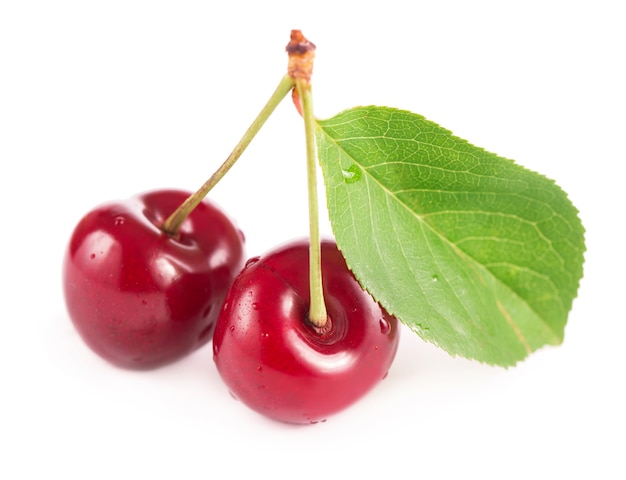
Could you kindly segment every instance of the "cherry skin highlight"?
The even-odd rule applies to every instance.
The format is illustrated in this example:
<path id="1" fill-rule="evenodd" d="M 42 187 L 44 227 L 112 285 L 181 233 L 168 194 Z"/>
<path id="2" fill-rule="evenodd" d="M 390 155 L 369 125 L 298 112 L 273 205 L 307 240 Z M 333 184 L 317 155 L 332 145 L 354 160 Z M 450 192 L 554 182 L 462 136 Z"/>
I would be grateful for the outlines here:
<path id="1" fill-rule="evenodd" d="M 347 267 L 343 257 L 333 241 L 321 241 L 321 261 L 324 296 L 329 319 L 323 328 L 314 327 L 307 319 L 309 307 L 309 242 L 304 240 L 280 247 L 259 258 L 249 260 L 230 288 L 217 321 L 213 342 L 214 361 L 220 374 L 233 396 L 254 410 L 270 418 L 289 423 L 317 423 L 344 409 L 365 395 L 386 376 L 397 351 L 399 340 L 399 330 L 396 318 L 388 314 L 360 285 Z"/>
<path id="2" fill-rule="evenodd" d="M 157 190 L 137 195 L 125 200 L 100 205 L 85 215 L 76 226 L 70 238 L 63 261 L 63 289 L 68 313 L 78 332 L 89 347 L 103 358 L 120 367 L 132 369 L 146 369 L 155 368 L 179 359 L 210 340 L 222 301 L 232 281 L 243 266 L 244 255 L 243 236 L 224 212 L 206 200 L 202 201 L 184 221 L 177 235 L 171 236 L 160 229 L 164 221 L 189 196 L 188 192 L 173 190 Z"/>

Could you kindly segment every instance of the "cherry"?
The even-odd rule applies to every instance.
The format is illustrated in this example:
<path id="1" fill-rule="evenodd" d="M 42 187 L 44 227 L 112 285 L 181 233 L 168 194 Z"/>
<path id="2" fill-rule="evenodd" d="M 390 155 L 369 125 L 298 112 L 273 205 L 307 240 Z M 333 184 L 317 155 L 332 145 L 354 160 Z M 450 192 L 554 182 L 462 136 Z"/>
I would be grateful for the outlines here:
<path id="1" fill-rule="evenodd" d="M 381 307 L 360 285 L 348 268 L 334 241 L 321 241 L 321 266 L 324 295 L 328 316 L 324 327 L 315 327 L 308 319 L 310 304 L 309 275 L 309 241 L 301 240 L 278 248 L 259 258 L 250 259 L 232 284 L 219 315 L 213 340 L 214 363 L 233 396 L 254 410 L 270 418 L 289 423 L 318 423 L 354 403 L 386 376 L 397 351 L 399 336 L 398 321 Z"/>
<path id="2" fill-rule="evenodd" d="M 175 190 L 156 190 L 98 206 L 83 217 L 72 232 L 63 262 L 63 286 L 67 309 L 73 323 L 88 346 L 105 359 L 120 367 L 135 369 L 155 368 L 178 359 L 210 340 L 221 303 L 231 282 L 244 265 L 243 235 L 219 208 L 206 200 L 201 201 L 182 222 L 174 234 L 165 233 L 163 222 L 190 196 L 187 192 Z"/>

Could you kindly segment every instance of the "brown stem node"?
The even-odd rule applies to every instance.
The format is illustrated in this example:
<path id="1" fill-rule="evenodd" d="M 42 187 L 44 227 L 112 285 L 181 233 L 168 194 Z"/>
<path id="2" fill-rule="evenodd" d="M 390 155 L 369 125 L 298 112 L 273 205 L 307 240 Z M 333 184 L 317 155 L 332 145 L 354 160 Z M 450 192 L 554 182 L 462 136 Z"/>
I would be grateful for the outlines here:
<path id="1" fill-rule="evenodd" d="M 286 48 L 289 60 L 288 65 L 288 75 L 295 80 L 303 80 L 308 83 L 311 79 L 316 46 L 311 42 L 305 38 L 300 30 L 292 30 L 290 40 Z"/>

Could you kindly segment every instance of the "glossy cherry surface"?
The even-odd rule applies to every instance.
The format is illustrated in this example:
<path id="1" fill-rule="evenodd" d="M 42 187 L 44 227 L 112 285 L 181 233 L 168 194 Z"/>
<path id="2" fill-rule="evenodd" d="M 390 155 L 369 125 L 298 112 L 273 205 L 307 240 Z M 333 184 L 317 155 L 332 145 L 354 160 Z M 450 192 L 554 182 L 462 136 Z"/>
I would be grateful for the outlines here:
<path id="1" fill-rule="evenodd" d="M 73 231 L 63 260 L 63 284 L 66 306 L 72 321 L 85 342 L 100 356 L 121 367 L 137 369 L 154 368 L 178 359 L 210 340 L 223 298 L 233 279 L 243 266 L 244 251 L 242 234 L 219 208 L 204 199 L 185 220 L 175 238 L 168 235 L 159 228 L 165 220 L 190 194 L 176 190 L 157 190 L 96 207 L 83 217 Z"/>
<path id="2" fill-rule="evenodd" d="M 398 321 L 391 316 L 362 288 L 348 269 L 340 252 L 333 241 L 323 241 L 321 247 L 324 294 L 329 320 L 323 330 L 316 329 L 307 319 L 309 307 L 309 241 L 300 241 L 279 248 L 261 257 L 249 260 L 230 288 L 217 321 L 213 344 L 214 360 L 220 374 L 233 395 L 254 410 L 268 417 L 288 423 L 314 423 L 322 421 L 352 404 L 372 389 L 388 372 L 396 353 L 399 340 Z"/>

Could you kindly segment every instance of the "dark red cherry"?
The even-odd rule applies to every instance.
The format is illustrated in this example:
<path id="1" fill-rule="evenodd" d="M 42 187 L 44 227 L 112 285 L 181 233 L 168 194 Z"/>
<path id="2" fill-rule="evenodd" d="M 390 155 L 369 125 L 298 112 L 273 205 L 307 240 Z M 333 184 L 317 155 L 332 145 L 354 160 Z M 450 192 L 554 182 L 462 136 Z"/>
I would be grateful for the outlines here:
<path id="1" fill-rule="evenodd" d="M 243 266 L 244 254 L 242 234 L 222 211 L 207 200 L 202 201 L 184 221 L 177 235 L 171 237 L 160 228 L 164 221 L 190 194 L 186 192 L 173 190 L 157 190 L 98 206 L 83 217 L 73 231 L 63 260 L 63 286 L 66 304 L 71 320 L 86 343 L 100 356 L 121 367 L 137 369 L 154 368 L 179 359 L 210 340 L 223 298 L 233 279 Z"/>
<path id="2" fill-rule="evenodd" d="M 324 294 L 328 317 L 326 326 L 321 329 L 313 326 L 307 319 L 309 308 L 309 241 L 300 241 L 279 248 L 257 259 L 251 259 L 232 284 L 218 318 L 213 343 L 214 361 L 221 376 L 234 396 L 252 409 L 270 418 L 289 423 L 317 423 L 348 407 L 367 393 L 386 376 L 398 349 L 399 331 L 397 319 L 386 312 L 360 285 L 346 266 L 344 259 L 333 241 L 323 241 L 321 245 L 321 263 Z"/>

